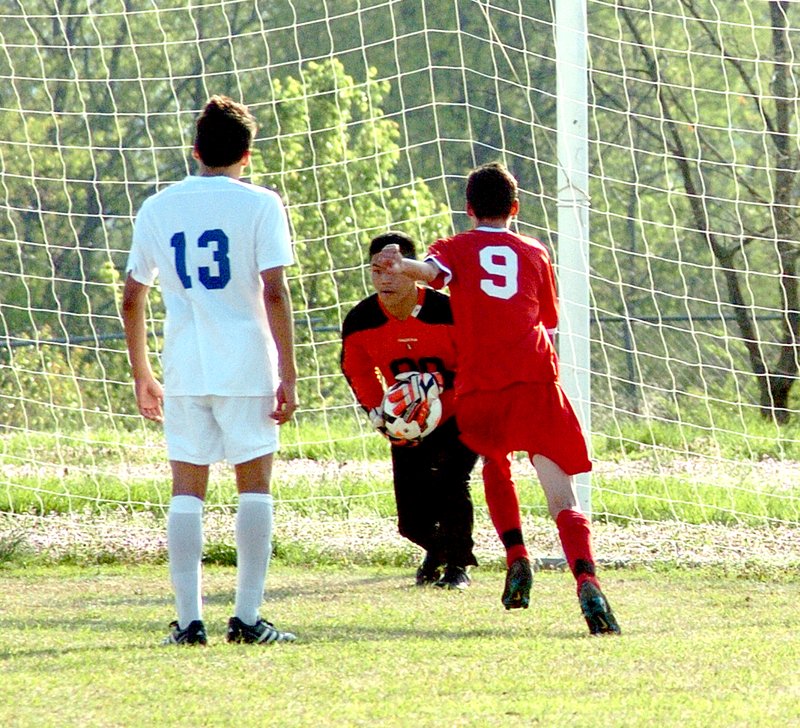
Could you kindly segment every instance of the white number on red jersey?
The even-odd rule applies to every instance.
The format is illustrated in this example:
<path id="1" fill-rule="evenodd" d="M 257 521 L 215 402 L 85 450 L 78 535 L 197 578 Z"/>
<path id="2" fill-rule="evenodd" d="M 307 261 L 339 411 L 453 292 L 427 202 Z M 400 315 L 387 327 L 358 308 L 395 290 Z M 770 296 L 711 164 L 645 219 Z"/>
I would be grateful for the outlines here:
<path id="1" fill-rule="evenodd" d="M 480 284 L 481 289 L 489 296 L 506 300 L 518 292 L 518 275 L 519 265 L 517 253 L 508 246 L 488 246 L 480 250 L 479 258 L 482 269 L 494 277 L 481 279 Z M 502 278 L 502 282 L 497 281 Z"/>

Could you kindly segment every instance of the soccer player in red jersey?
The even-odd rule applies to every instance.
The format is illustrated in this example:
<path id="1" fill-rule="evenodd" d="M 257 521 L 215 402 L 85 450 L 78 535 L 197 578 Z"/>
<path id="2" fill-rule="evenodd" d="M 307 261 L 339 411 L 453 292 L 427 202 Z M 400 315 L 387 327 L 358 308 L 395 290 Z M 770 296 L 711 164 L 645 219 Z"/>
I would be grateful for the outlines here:
<path id="1" fill-rule="evenodd" d="M 442 418 L 437 428 L 417 444 L 390 439 L 399 533 L 427 552 L 416 574 L 417 585 L 431 584 L 448 589 L 463 589 L 469 585 L 468 567 L 477 564 L 473 552 L 473 510 L 468 481 L 478 456 L 460 441 L 455 419 L 453 385 L 456 363 L 453 321 L 449 298 L 440 292 L 418 286 L 407 276 L 386 272 L 372 264 L 372 281 L 376 292 L 358 303 L 346 316 L 343 327 L 342 369 L 358 401 L 367 412 L 374 427 L 386 435 L 381 410 L 385 383 L 394 384 L 398 375 L 410 371 L 439 373 L 442 383 Z M 401 233 L 389 232 L 371 240 L 369 252 L 371 261 L 387 245 L 396 245 L 402 257 L 415 258 L 415 245 L 411 238 Z"/>
<path id="2" fill-rule="evenodd" d="M 508 570 L 502 601 L 506 609 L 527 608 L 532 580 L 530 563 L 522 532 L 518 497 L 511 477 L 510 454 L 514 451 L 528 452 L 547 499 L 549 512 L 556 522 L 565 556 L 575 577 L 582 612 L 592 634 L 621 632 L 596 576 L 589 521 L 580 510 L 573 475 L 591 470 L 585 439 L 575 413 L 559 383 L 557 359 L 553 339 L 559 317 L 554 272 L 546 249 L 539 241 L 513 233 L 508 225 L 519 209 L 516 179 L 501 165 L 493 162 L 471 171 L 466 185 L 466 211 L 474 224 L 471 230 L 434 243 L 424 261 L 407 260 L 394 248 L 386 248 L 375 261 L 378 265 L 439 288 L 449 285 L 459 354 L 459 369 L 456 377 L 457 415 L 463 441 L 484 457 L 483 474 L 486 499 L 492 521 L 506 550 Z"/>

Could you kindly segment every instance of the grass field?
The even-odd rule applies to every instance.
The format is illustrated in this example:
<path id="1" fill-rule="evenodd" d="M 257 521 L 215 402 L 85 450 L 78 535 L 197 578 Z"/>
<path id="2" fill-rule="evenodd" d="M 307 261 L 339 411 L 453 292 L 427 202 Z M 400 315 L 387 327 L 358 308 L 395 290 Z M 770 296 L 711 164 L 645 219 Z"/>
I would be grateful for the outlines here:
<path id="1" fill-rule="evenodd" d="M 264 615 L 300 636 L 294 645 L 230 646 L 223 641 L 235 585 L 233 536 L 234 490 L 230 468 L 215 467 L 204 520 L 206 618 L 212 642 L 206 650 L 159 647 L 174 612 L 165 562 L 165 512 L 170 486 L 161 433 L 155 428 L 8 433 L 0 437 L 0 726 L 19 728 L 75 726 L 482 726 L 780 726 L 798 723 L 800 698 L 800 499 L 800 440 L 796 426 L 776 433 L 771 425 L 714 412 L 715 438 L 653 421 L 629 422 L 594 442 L 593 536 L 604 586 L 622 625 L 623 637 L 590 638 L 580 614 L 570 573 L 556 570 L 537 573 L 531 610 L 506 613 L 500 603 L 503 552 L 487 515 L 477 471 L 475 481 L 477 571 L 470 591 L 454 594 L 409 586 L 419 551 L 397 535 L 387 445 L 377 435 L 364 433 L 362 420 L 325 420 L 287 429 L 274 480 L 277 509 L 275 551 Z M 528 545 L 547 562 L 559 554 L 557 535 L 529 463 L 514 463 Z"/>
<path id="2" fill-rule="evenodd" d="M 795 426 L 776 432 L 774 426 L 759 420 L 740 422 L 722 412 L 713 423 L 724 436 L 714 441 L 656 422 L 631 422 L 611 436 L 595 437 L 595 463 L 592 479 L 592 514 L 599 560 L 640 566 L 662 561 L 691 564 L 758 562 L 800 566 L 800 443 Z M 138 430 L 68 430 L 43 433 L 17 431 L 0 437 L 0 562 L 141 563 L 165 558 L 165 513 L 170 493 L 170 473 L 165 457 L 161 431 L 144 425 Z M 363 416 L 308 419 L 283 429 L 283 446 L 275 466 L 273 487 L 279 511 L 278 549 L 291 562 L 404 565 L 417 556 L 397 535 L 388 446 L 377 434 L 364 432 Z M 222 465 L 214 467 L 207 502 L 207 554 L 223 564 L 232 559 L 231 517 L 236 503 L 232 469 Z M 529 462 L 520 457 L 512 466 L 526 522 L 525 531 L 538 557 L 558 549 L 541 490 Z M 473 479 L 478 557 L 483 565 L 503 557 L 488 517 L 477 467 Z"/>
<path id="3" fill-rule="evenodd" d="M 800 524 L 800 504 L 796 484 L 800 479 L 800 433 L 796 424 L 780 430 L 754 416 L 745 423 L 730 414 L 718 414 L 713 423 L 692 426 L 648 420 L 616 421 L 607 434 L 593 438 L 593 508 L 595 517 L 626 524 L 632 520 L 676 520 L 693 524 L 758 525 L 781 523 Z M 17 431 L 0 436 L 0 512 L 48 514 L 120 508 L 136 511 L 162 511 L 169 499 L 170 478 L 160 429 L 145 425 L 133 432 L 119 429 L 42 432 Z M 364 513 L 389 518 L 394 512 L 388 444 L 366 428 L 361 415 L 311 418 L 285 427 L 274 479 L 275 494 L 287 508 L 300 515 L 347 518 Z M 546 514 L 544 499 L 530 466 L 522 458 L 517 463 L 517 482 L 523 507 L 531 514 Z M 229 505 L 233 500 L 233 476 L 229 467 L 215 470 L 207 500 L 210 505 Z M 481 502 L 481 488 L 475 488 L 476 501 Z"/>
<path id="4" fill-rule="evenodd" d="M 390 568 L 297 568 L 276 563 L 272 570 L 264 615 L 299 635 L 297 644 L 264 646 L 226 645 L 223 630 L 233 600 L 234 571 L 226 566 L 205 569 L 206 616 L 211 642 L 207 648 L 159 647 L 173 610 L 165 566 L 3 568 L 0 577 L 0 725 L 18 728 L 52 726 L 695 726 L 784 726 L 797 721 L 800 695 L 798 604 L 800 600 L 800 576 L 795 572 L 765 581 L 715 570 L 611 571 L 603 581 L 625 633 L 620 637 L 590 638 L 578 610 L 571 576 L 561 572 L 540 572 L 535 579 L 532 609 L 506 613 L 499 604 L 503 571 L 478 568 L 470 591 L 457 593 L 411 587 L 409 571 Z"/>

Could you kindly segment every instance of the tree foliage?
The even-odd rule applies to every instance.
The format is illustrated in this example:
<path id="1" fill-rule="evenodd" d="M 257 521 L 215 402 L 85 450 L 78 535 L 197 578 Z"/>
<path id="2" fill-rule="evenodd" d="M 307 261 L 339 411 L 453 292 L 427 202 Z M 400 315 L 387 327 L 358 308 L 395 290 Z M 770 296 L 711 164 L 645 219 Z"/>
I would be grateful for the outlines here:
<path id="1" fill-rule="evenodd" d="M 723 324 L 704 339 L 712 349 L 716 344 L 726 362 L 716 376 L 711 365 L 702 376 L 704 384 L 725 375 L 732 368 L 752 371 L 763 414 L 783 422 L 789 415 L 788 395 L 798 373 L 798 317 L 800 309 L 797 286 L 798 227 L 795 209 L 798 164 L 796 83 L 793 79 L 789 2 L 738 3 L 721 17 L 715 5 L 704 0 L 676 0 L 655 14 L 649 2 L 619 2 L 614 10 L 600 9 L 589 22 L 601 40 L 594 51 L 604 70 L 593 75 L 602 180 L 607 215 L 617 206 L 626 212 L 609 225 L 616 246 L 600 256 L 596 264 L 616 266 L 611 278 L 619 283 L 618 310 L 626 316 L 653 316 L 662 320 L 679 314 L 698 321 L 711 316 Z M 626 269 L 609 259 L 625 253 Z M 632 175 L 615 172 L 632 160 Z M 677 355 L 665 343 L 664 359 Z M 698 361 L 709 360 L 705 351 L 698 351 Z M 729 347 L 726 337 L 739 339 Z"/>
<path id="2" fill-rule="evenodd" d="M 196 33 L 200 15 L 203 35 L 231 34 L 244 39 L 264 18 L 241 2 L 224 14 L 220 6 L 197 8 L 196 14 L 172 12 L 168 28 L 164 21 L 169 8 L 124 18 L 94 17 L 78 12 L 86 6 L 76 0 L 63 6 L 64 23 L 48 26 L 30 18 L 17 26 L 31 41 L 6 53 L 5 78 L 14 78 L 22 68 L 40 67 L 41 80 L 32 82 L 25 97 L 16 92 L 16 107 L 0 112 L 8 141 L 0 150 L 6 201 L 0 260 L 4 277 L 0 313 L 4 337 L 18 345 L 1 351 L 4 423 L 31 426 L 32 418 L 44 426 L 48 417 L 82 419 L 84 410 L 129 411 L 126 366 L 121 355 L 116 301 L 135 211 L 147 195 L 191 171 L 187 152 L 194 116 L 210 92 L 223 92 L 248 101 L 261 124 L 253 158 L 252 181 L 276 187 L 289 207 L 297 265 L 289 271 L 296 312 L 303 402 L 310 410 L 351 400 L 338 368 L 339 330 L 346 309 L 366 294 L 365 251 L 371 236 L 392 227 L 402 229 L 424 243 L 450 230 L 450 214 L 422 179 L 410 176 L 401 159 L 399 122 L 384 116 L 382 107 L 391 84 L 376 81 L 373 68 L 356 80 L 337 59 L 300 64 L 272 77 L 232 71 L 247 60 L 263 63 L 259 45 L 245 41 L 220 52 L 219 43 L 194 44 L 207 52 L 200 56 L 173 51 Z M 159 332 L 163 310 L 156 290 L 151 297 L 153 326 Z M 52 384 L 64 382 L 67 388 L 80 380 L 80 397 Z M 55 47 L 53 54 L 37 52 L 40 47 Z M 49 376 L 34 376 L 37 370 L 49 370 Z M 173 76 L 163 77 L 165 64 Z"/>
<path id="3" fill-rule="evenodd" d="M 27 345 L 0 349 L 4 422 L 31 403 L 66 402 L 61 411 L 131 412 L 116 302 L 135 212 L 146 196 L 191 172 L 190 147 L 194 117 L 212 92 L 246 100 L 260 122 L 251 179 L 279 190 L 290 212 L 297 263 L 291 270 L 305 407 L 348 406 L 351 400 L 338 370 L 338 335 L 343 316 L 370 288 L 365 273 L 365 247 L 371 236 L 393 226 L 425 243 L 463 223 L 463 181 L 470 166 L 494 159 L 504 160 L 522 183 L 520 229 L 550 243 L 556 227 L 555 67 L 552 0 L 435 3 L 342 1 L 332 6 L 306 0 L 201 2 L 124 0 L 100 4 L 77 0 L 20 0 L 2 11 L 0 37 L 0 337 Z M 734 397 L 752 397 L 779 420 L 789 412 L 787 398 L 798 373 L 797 226 L 794 210 L 798 156 L 793 3 L 749 1 L 722 6 L 710 0 L 589 2 L 591 105 L 591 290 L 596 316 L 593 356 L 597 399 L 611 402 L 669 378 L 663 389 L 711 396 L 735 388 Z M 53 386 L 77 375 L 82 400 Z M 154 327 L 163 314 L 157 294 L 152 296 Z M 54 376 L 35 378 L 36 360 Z M 44 340 L 80 342 L 46 349 Z"/>
<path id="4" fill-rule="evenodd" d="M 390 85 L 373 81 L 373 71 L 363 84 L 357 84 L 336 59 L 323 63 L 309 62 L 298 78 L 274 79 L 272 87 L 273 115 L 265 120 L 263 132 L 268 141 L 258 148 L 253 165 L 253 180 L 276 188 L 289 206 L 298 272 L 293 278 L 294 306 L 302 317 L 297 336 L 301 368 L 317 406 L 330 405 L 333 394 L 342 402 L 346 391 L 338 370 L 340 327 L 347 310 L 372 290 L 365 277 L 366 253 L 371 237 L 389 229 L 403 230 L 423 244 L 449 231 L 449 210 L 434 199 L 423 180 L 402 181 L 396 171 L 400 156 L 398 124 L 382 116 L 381 105 Z"/>

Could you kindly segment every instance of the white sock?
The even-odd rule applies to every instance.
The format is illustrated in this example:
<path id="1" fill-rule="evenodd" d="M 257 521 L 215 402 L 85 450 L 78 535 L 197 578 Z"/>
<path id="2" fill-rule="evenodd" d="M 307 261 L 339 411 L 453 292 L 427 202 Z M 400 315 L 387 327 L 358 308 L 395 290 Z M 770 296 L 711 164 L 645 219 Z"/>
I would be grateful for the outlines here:
<path id="1" fill-rule="evenodd" d="M 258 620 L 272 548 L 273 499 L 271 494 L 245 492 L 240 494 L 235 527 L 235 533 L 237 549 L 237 584 L 235 604 L 235 616 L 247 625 L 254 625 Z"/>
<path id="2" fill-rule="evenodd" d="M 203 542 L 203 501 L 193 496 L 180 495 L 172 497 L 168 513 L 167 534 L 170 575 L 174 589 L 179 628 L 185 630 L 190 622 L 202 619 L 201 584 L 201 566 Z"/>

